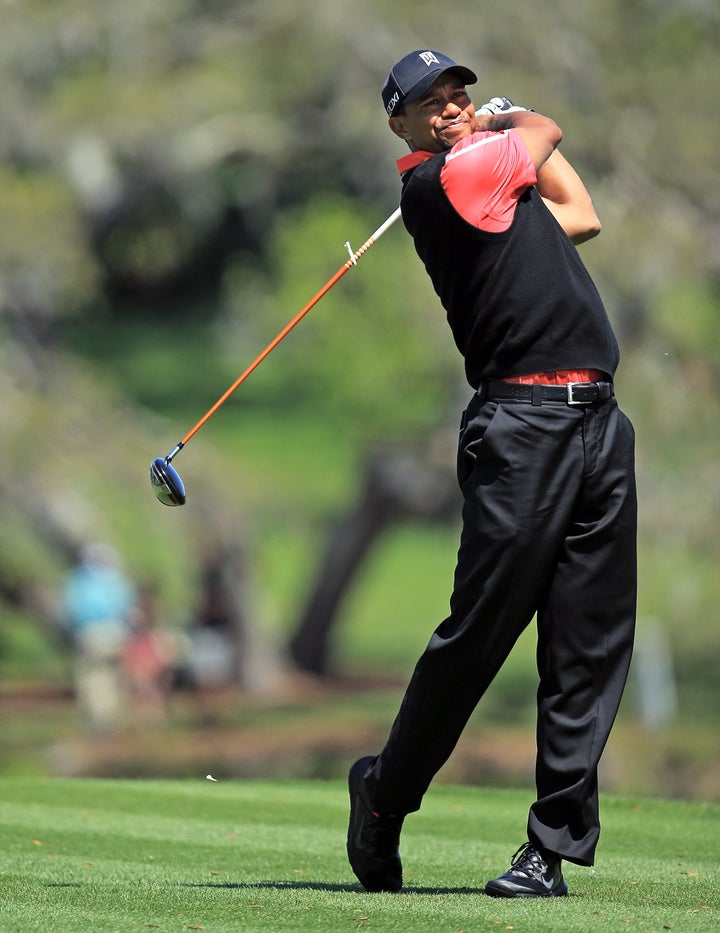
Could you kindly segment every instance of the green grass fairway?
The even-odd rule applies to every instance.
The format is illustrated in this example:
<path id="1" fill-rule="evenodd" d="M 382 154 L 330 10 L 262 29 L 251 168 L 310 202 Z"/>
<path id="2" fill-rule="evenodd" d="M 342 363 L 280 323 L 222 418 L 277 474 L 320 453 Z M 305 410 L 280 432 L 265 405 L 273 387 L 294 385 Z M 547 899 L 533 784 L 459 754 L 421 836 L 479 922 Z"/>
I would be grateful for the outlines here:
<path id="1" fill-rule="evenodd" d="M 354 880 L 345 859 L 346 791 L 342 783 L 210 782 L 200 775 L 197 781 L 0 780 L 1 933 L 105 933 L 109 931 L 303 931 L 335 933 L 339 931 L 413 931 L 417 933 L 472 933 L 497 929 L 543 933 L 584 933 L 588 931 L 707 931 L 720 929 L 720 806 L 605 797 L 603 809 L 604 830 L 596 869 L 565 868 L 571 897 L 550 901 L 497 901 L 481 893 L 486 879 L 504 871 L 514 848 L 521 844 L 530 793 L 438 786 L 430 790 L 421 812 L 409 818 L 402 838 L 407 888 L 398 895 L 366 895 Z"/>

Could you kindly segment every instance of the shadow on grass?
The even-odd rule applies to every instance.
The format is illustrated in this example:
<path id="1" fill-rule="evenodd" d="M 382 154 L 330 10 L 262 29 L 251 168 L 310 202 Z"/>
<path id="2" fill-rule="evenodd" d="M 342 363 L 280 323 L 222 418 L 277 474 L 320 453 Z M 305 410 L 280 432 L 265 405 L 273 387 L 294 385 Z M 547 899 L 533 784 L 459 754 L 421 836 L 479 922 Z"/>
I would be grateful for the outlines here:
<path id="1" fill-rule="evenodd" d="M 181 883 L 181 887 L 202 888 L 211 888 L 245 890 L 269 889 L 273 890 L 308 890 L 345 893 L 367 893 L 357 884 L 338 884 L 322 882 L 302 881 L 264 881 L 260 882 L 223 882 Z M 429 887 L 405 886 L 395 895 L 412 894 L 441 895 L 484 894 L 484 888 L 462 887 Z"/>

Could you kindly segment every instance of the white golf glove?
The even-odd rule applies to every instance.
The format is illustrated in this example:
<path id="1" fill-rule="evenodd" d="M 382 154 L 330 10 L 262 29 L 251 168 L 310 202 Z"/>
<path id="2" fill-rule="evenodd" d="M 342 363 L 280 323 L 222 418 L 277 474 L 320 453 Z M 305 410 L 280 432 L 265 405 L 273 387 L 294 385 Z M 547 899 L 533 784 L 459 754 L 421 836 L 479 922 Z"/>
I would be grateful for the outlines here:
<path id="1" fill-rule="evenodd" d="M 523 107 L 514 105 L 512 101 L 506 97 L 494 97 L 475 111 L 477 115 L 489 115 L 522 111 L 528 109 Z"/>

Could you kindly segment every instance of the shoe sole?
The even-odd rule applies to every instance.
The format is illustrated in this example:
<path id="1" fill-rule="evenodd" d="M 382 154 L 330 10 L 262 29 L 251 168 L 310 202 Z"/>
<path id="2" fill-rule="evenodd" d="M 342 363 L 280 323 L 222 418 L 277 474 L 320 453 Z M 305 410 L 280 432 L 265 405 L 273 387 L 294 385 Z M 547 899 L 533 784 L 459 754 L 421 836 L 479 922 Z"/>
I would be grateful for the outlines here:
<path id="1" fill-rule="evenodd" d="M 525 899 L 559 897 L 568 895 L 568 887 L 564 880 L 553 890 L 546 893 L 518 889 L 514 891 L 506 888 L 497 887 L 493 887 L 491 882 L 486 885 L 485 890 L 487 896 L 499 898 L 525 898 Z"/>

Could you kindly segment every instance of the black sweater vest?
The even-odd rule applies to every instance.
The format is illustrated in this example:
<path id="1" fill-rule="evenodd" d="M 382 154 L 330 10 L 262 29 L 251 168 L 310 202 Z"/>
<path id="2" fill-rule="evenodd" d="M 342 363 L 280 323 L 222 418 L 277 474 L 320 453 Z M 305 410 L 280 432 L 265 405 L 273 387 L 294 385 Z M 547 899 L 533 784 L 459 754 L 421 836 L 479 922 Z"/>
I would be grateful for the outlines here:
<path id="1" fill-rule="evenodd" d="M 439 180 L 446 153 L 440 153 L 404 175 L 401 203 L 403 219 L 445 310 L 456 343 L 465 360 L 466 377 L 474 389 L 484 380 L 552 370 L 599 369 L 613 376 L 620 358 L 617 343 L 598 291 L 572 243 L 543 202 L 535 188 L 529 188 L 519 200 L 511 227 L 503 233 L 489 233 L 473 227 L 454 210 Z"/>

